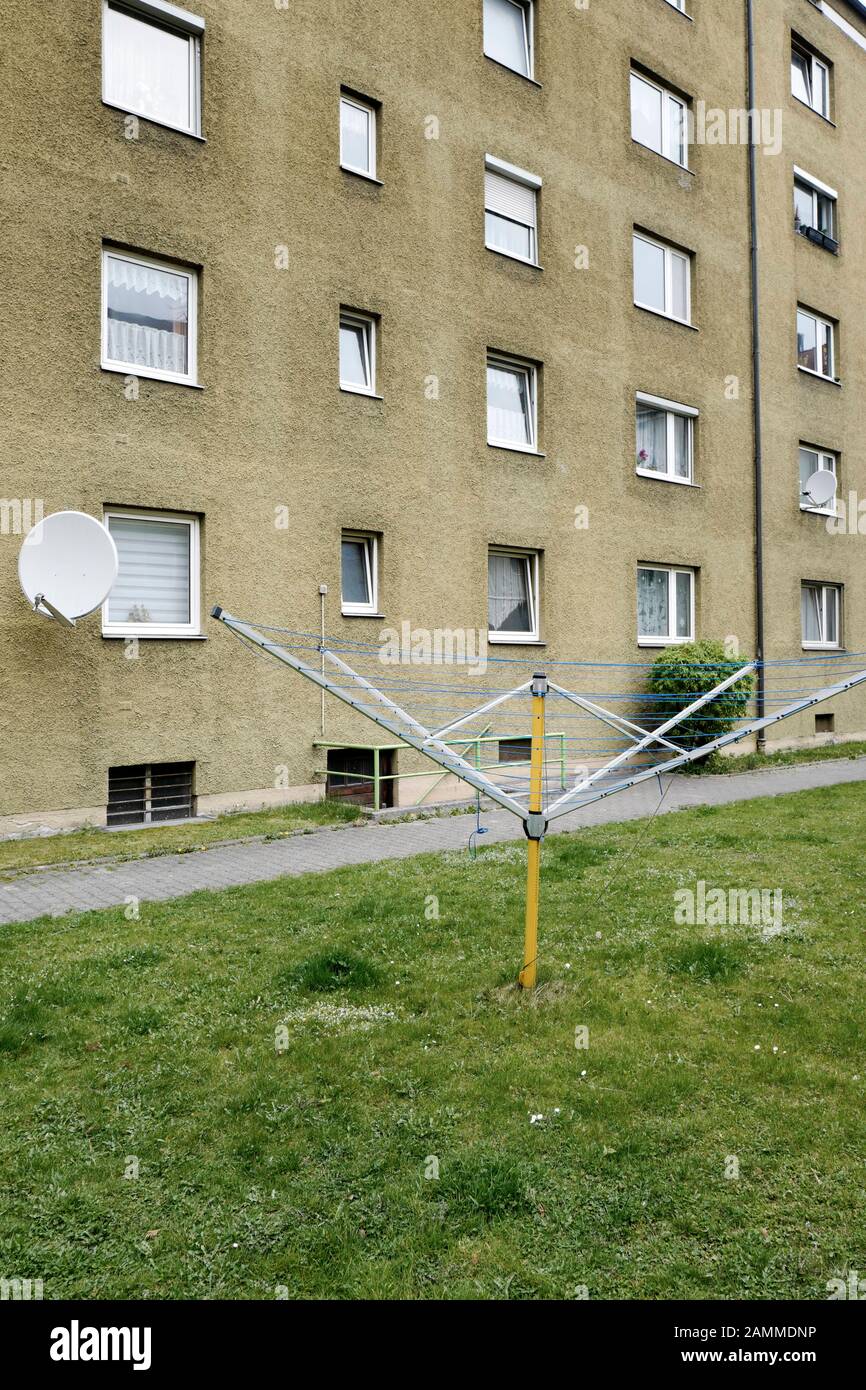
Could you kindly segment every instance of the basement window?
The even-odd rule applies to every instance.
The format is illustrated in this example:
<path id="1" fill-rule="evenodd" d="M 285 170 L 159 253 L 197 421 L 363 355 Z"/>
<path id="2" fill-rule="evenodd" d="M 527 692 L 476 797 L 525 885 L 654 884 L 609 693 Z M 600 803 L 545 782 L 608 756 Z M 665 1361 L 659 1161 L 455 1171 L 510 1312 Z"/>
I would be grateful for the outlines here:
<path id="1" fill-rule="evenodd" d="M 103 10 L 102 81 L 103 102 L 119 109 L 194 136 L 201 136 L 201 42 L 205 27 L 204 20 L 162 0 L 128 0 L 123 4 L 106 1 Z"/>
<path id="2" fill-rule="evenodd" d="M 373 749 L 360 747 L 329 748 L 327 757 L 326 797 L 368 806 L 375 806 L 375 761 Z M 394 792 L 394 752 L 382 748 L 379 752 L 380 804 L 382 808 L 392 807 Z"/>
<path id="3" fill-rule="evenodd" d="M 832 713 L 817 713 L 815 717 L 815 730 L 816 734 L 831 734 L 835 732 L 835 715 Z"/>
<path id="4" fill-rule="evenodd" d="M 513 738 L 499 740 L 499 764 L 529 764 L 531 759 L 531 738 Z"/>
<path id="5" fill-rule="evenodd" d="M 107 826 L 142 824 L 192 817 L 195 813 L 195 799 L 193 793 L 194 762 L 180 762 L 159 764 L 114 767 L 108 769 L 108 791 Z"/>

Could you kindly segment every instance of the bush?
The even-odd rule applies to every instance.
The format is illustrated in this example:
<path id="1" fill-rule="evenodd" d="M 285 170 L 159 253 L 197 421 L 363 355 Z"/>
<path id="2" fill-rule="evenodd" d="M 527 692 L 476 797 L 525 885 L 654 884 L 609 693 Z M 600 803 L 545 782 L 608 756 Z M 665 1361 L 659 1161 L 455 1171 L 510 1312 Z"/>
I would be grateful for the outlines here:
<path id="1" fill-rule="evenodd" d="M 648 678 L 648 691 L 653 697 L 653 715 L 658 724 L 662 724 L 695 701 L 699 696 L 732 675 L 748 661 L 747 657 L 728 658 L 721 642 L 706 640 L 665 649 L 652 664 Z M 730 731 L 746 713 L 754 684 L 754 677 L 750 673 L 673 729 L 670 738 L 685 750 L 691 750 Z"/>

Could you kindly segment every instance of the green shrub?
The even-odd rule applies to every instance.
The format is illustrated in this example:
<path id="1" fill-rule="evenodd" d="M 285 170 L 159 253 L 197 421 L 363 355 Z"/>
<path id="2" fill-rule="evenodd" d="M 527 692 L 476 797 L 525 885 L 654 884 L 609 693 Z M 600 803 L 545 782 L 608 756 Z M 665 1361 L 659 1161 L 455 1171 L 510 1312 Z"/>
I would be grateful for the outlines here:
<path id="1" fill-rule="evenodd" d="M 728 658 L 721 642 L 706 640 L 665 649 L 654 661 L 649 672 L 647 689 L 653 697 L 653 717 L 661 724 L 692 704 L 702 693 L 719 684 L 746 664 L 748 657 Z M 680 724 L 671 733 L 671 739 L 686 750 L 691 750 L 730 731 L 746 714 L 755 678 L 750 673 Z"/>

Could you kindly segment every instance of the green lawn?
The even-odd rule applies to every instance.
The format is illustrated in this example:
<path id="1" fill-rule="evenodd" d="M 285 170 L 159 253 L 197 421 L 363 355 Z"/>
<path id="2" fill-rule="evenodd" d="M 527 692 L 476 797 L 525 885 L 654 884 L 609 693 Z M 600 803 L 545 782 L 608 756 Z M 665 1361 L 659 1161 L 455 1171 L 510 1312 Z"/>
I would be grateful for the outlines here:
<path id="1" fill-rule="evenodd" d="M 121 861 L 208 848 L 216 843 L 259 836 L 274 839 L 305 830 L 314 830 L 324 826 L 345 824 L 363 817 L 357 807 L 341 801 L 324 800 L 316 803 L 297 803 L 261 811 L 221 815 L 211 821 L 194 821 L 173 825 L 151 825 L 141 829 L 117 831 L 86 829 L 61 834 L 0 841 L 0 879 L 46 865 L 76 864 L 97 860 Z"/>
<path id="2" fill-rule="evenodd" d="M 798 747 L 767 753 L 756 752 L 730 755 L 716 754 L 687 766 L 690 773 L 707 774 L 732 773 L 833 760 L 863 757 L 866 753 L 866 741 L 849 741 L 840 743 L 826 744 L 809 747 Z"/>
<path id="3" fill-rule="evenodd" d="M 116 910 L 0 928 L 0 1275 L 44 1279 L 45 1298 L 332 1298 L 569 1299 L 584 1284 L 593 1298 L 825 1298 L 828 1278 L 866 1265 L 863 1014 L 866 787 L 851 785 L 553 837 L 544 845 L 541 982 L 535 996 L 511 989 L 522 950 L 523 843 L 371 866 L 143 906 L 138 922 Z M 714 887 L 784 889 L 783 928 L 676 926 L 674 892 L 699 879 Z M 589 1049 L 575 1049 L 578 1026 L 589 1028 Z M 729 1156 L 739 1160 L 739 1178 L 725 1178 Z M 123 1176 L 135 1156 L 139 1176 Z"/>

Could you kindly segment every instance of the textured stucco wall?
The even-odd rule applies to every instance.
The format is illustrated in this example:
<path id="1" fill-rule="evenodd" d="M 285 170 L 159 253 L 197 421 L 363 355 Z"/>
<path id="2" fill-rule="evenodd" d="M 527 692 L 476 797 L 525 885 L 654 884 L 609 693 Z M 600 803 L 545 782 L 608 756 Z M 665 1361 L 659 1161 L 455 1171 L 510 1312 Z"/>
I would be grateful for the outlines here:
<path id="1" fill-rule="evenodd" d="M 694 0 L 692 23 L 661 0 L 609 0 L 585 10 L 540 0 L 535 86 L 482 57 L 482 2 L 430 6 L 417 0 L 296 0 L 286 12 L 263 0 L 204 0 L 204 144 L 141 120 L 138 141 L 124 139 L 124 116 L 100 103 L 101 8 L 97 0 L 71 0 L 53 13 L 50 45 L 25 0 L 6 0 L 8 44 L 0 96 L 8 139 L 2 174 L 7 217 L 0 493 L 101 514 L 106 504 L 195 512 L 202 516 L 202 604 L 312 632 L 319 628 L 319 583 L 329 584 L 327 630 L 375 643 L 383 626 L 486 629 L 487 545 L 497 542 L 543 549 L 542 649 L 508 649 L 529 666 L 563 657 L 638 662 L 647 658 L 636 643 L 635 570 L 640 560 L 698 566 L 698 633 L 754 643 L 752 455 L 746 150 L 696 147 L 687 174 L 630 140 L 628 71 L 633 59 L 708 106 L 742 107 L 745 87 L 743 6 Z M 761 164 L 767 419 L 769 623 L 773 655 L 799 653 L 799 578 L 844 579 L 849 645 L 866 648 L 857 541 L 831 540 L 795 507 L 797 433 L 840 446 L 851 487 L 863 452 L 863 291 L 856 250 L 865 211 L 861 151 L 865 56 L 803 2 L 761 4 L 760 68 L 765 100 L 785 108 L 785 153 Z M 70 634 L 28 613 L 16 586 L 17 537 L 0 536 L 0 695 L 5 749 L 0 813 L 102 805 L 111 764 L 195 759 L 198 794 L 216 797 L 273 785 L 279 766 L 290 786 L 308 784 L 318 763 L 319 692 L 247 652 L 205 617 L 205 641 L 141 641 L 138 660 L 101 634 L 98 614 Z M 139 400 L 125 400 L 122 377 L 99 368 L 100 251 L 103 240 L 202 266 L 199 347 L 201 391 L 141 378 Z M 483 160 L 486 151 L 541 175 L 541 272 L 493 255 L 483 247 Z M 484 354 L 489 346 L 542 361 L 540 460 L 487 447 Z M 634 394 L 641 389 L 701 409 L 695 490 L 634 476 Z M 636 223 L 694 251 L 694 332 L 633 308 L 631 232 Z M 837 263 L 793 237 L 790 212 L 793 161 L 845 188 L 846 249 Z M 793 23 L 839 64 L 839 127 L 822 129 L 790 100 L 786 44 Z M 843 390 L 796 378 L 793 308 L 798 294 L 843 316 Z M 381 532 L 381 620 L 342 621 L 339 614 L 339 535 L 345 527 Z M 379 400 L 339 393 L 336 322 L 340 303 L 380 313 Z M 339 170 L 337 99 L 341 83 L 381 101 L 378 188 Z M 331 704 L 327 738 L 372 738 L 369 724 Z M 289 269 L 275 269 L 275 247 L 289 246 Z M 574 269 L 575 247 L 589 248 L 589 269 Z M 579 505 L 589 507 L 589 530 L 573 527 Z M 739 400 L 725 399 L 728 377 L 740 378 Z M 439 377 L 439 400 L 424 393 L 428 375 Z M 424 138 L 429 115 L 439 120 L 438 140 Z M 289 508 L 289 529 L 274 526 L 279 506 Z"/>

